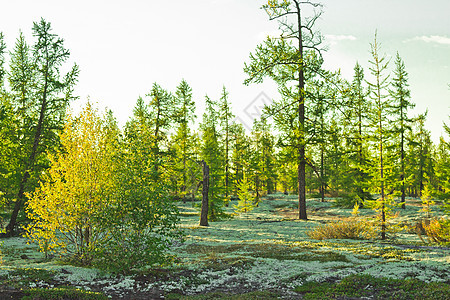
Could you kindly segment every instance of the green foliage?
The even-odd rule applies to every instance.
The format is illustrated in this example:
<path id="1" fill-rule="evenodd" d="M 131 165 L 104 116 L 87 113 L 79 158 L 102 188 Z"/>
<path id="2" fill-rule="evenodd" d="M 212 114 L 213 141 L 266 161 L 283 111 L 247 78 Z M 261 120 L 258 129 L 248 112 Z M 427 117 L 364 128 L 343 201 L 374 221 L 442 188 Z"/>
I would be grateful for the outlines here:
<path id="1" fill-rule="evenodd" d="M 423 191 L 422 192 L 421 198 L 422 202 L 422 209 L 419 211 L 426 214 L 426 218 L 430 218 L 430 215 L 432 211 L 432 206 L 436 204 L 435 203 L 432 199 L 431 201 L 432 192 L 430 190 L 429 184 L 426 184 Z"/>
<path id="2" fill-rule="evenodd" d="M 281 297 L 280 293 L 272 291 L 256 291 L 242 294 L 232 294 L 219 292 L 215 292 L 207 293 L 202 295 L 190 296 L 186 296 L 172 293 L 165 296 L 166 299 L 194 300 L 213 300 L 217 299 L 230 300 L 259 300 L 274 299 L 278 299 Z"/>
<path id="3" fill-rule="evenodd" d="M 376 218 L 371 221 L 377 233 L 381 239 L 385 239 L 386 237 L 395 238 L 397 233 L 401 231 L 404 228 L 396 222 L 396 218 L 399 216 L 399 212 L 395 212 L 395 209 L 399 207 L 402 203 L 398 203 L 393 195 L 389 195 L 384 198 L 379 197 L 378 199 L 372 200 L 365 200 L 363 203 L 364 206 L 373 210 L 376 212 Z"/>
<path id="4" fill-rule="evenodd" d="M 27 295 L 21 298 L 23 300 L 48 299 L 59 299 L 88 300 L 105 300 L 109 298 L 102 293 L 84 290 L 76 288 L 68 287 L 59 287 L 57 288 L 46 289 L 44 288 L 34 288 L 23 291 Z"/>
<path id="5" fill-rule="evenodd" d="M 428 283 L 415 279 L 399 279 L 379 278 L 369 275 L 352 275 L 342 279 L 341 281 L 333 283 L 325 282 L 321 283 L 317 282 L 307 282 L 301 286 L 294 288 L 296 292 L 302 294 L 302 299 L 352 299 L 357 298 L 386 299 L 443 299 L 447 299 L 450 292 L 450 285 L 443 283 Z"/>
<path id="6" fill-rule="evenodd" d="M 226 216 L 223 209 L 225 203 L 224 192 L 224 163 L 223 152 L 220 145 L 220 135 L 216 126 L 219 122 L 219 118 L 217 110 L 217 102 L 212 100 L 206 96 L 206 109 L 200 127 L 202 134 L 201 156 L 210 168 L 209 202 L 208 217 L 210 221 L 214 221 Z"/>
<path id="7" fill-rule="evenodd" d="M 38 243 L 42 251 L 46 252 L 53 251 L 59 254 L 70 253 L 74 258 L 82 263 L 91 263 L 94 251 L 98 246 L 100 241 L 107 238 L 107 233 L 101 229 L 99 218 L 104 212 L 105 208 L 112 203 L 115 186 L 114 174 L 117 169 L 113 159 L 115 154 L 109 144 L 110 142 L 104 128 L 104 120 L 98 116 L 97 112 L 89 103 L 77 119 L 69 118 L 61 138 L 62 149 L 54 154 L 49 154 L 49 159 L 51 166 L 44 175 L 39 187 L 34 193 L 28 195 L 29 200 L 27 208 L 28 216 L 32 222 L 26 228 L 27 237 Z"/>
<path id="8" fill-rule="evenodd" d="M 221 126 L 222 134 L 221 132 L 222 140 L 222 144 L 224 156 L 224 185 L 225 201 L 229 201 L 229 197 L 230 185 L 231 182 L 230 177 L 230 158 L 231 150 L 230 152 L 231 140 L 232 120 L 234 117 L 233 112 L 232 114 L 231 104 L 228 99 L 229 93 L 223 85 L 222 94 L 220 100 L 218 104 L 219 112 L 219 119 Z"/>
<path id="9" fill-rule="evenodd" d="M 238 190 L 237 195 L 239 199 L 237 205 L 233 205 L 234 208 L 237 213 L 245 213 L 249 212 L 255 208 L 256 206 L 254 203 L 254 198 L 250 191 L 250 185 L 244 172 L 243 178 L 237 183 L 237 186 Z"/>
<path id="10" fill-rule="evenodd" d="M 7 182 L 14 187 L 8 191 L 8 197 L 15 200 L 14 209 L 7 227 L 8 234 L 13 234 L 16 229 L 18 215 L 23 211 L 23 205 L 26 201 L 25 192 L 31 191 L 36 187 L 43 172 L 50 165 L 45 153 L 57 151 L 59 144 L 59 134 L 62 130 L 67 107 L 70 101 L 76 98 L 73 94 L 73 88 L 77 81 L 79 70 L 76 64 L 64 75 L 61 70 L 70 57 L 70 51 L 64 47 L 64 41 L 52 32 L 51 24 L 43 19 L 33 24 L 33 35 L 36 41 L 30 50 L 22 34 L 18 38 L 14 49 L 11 53 L 10 71 L 8 75 L 9 85 L 12 90 L 8 93 L 13 111 L 16 115 L 8 128 L 15 138 L 10 140 L 13 150 L 11 159 L 14 164 L 14 170 L 9 174 Z"/>
<path id="11" fill-rule="evenodd" d="M 196 155 L 195 151 L 196 137 L 190 129 L 189 124 L 191 122 L 195 119 L 195 103 L 192 98 L 192 90 L 185 80 L 182 80 L 177 88 L 174 101 L 176 106 L 175 113 L 175 121 L 176 129 L 175 133 L 172 137 L 170 148 L 174 152 L 173 157 L 174 163 L 173 172 L 171 175 L 171 179 L 175 184 L 175 189 L 174 194 L 185 200 L 188 194 L 190 193 L 192 198 L 194 197 L 196 184 L 200 179 L 196 175 L 198 168 L 198 166 L 194 160 Z"/>
<path id="12" fill-rule="evenodd" d="M 43 252 L 53 251 L 59 254 L 69 253 L 74 260 L 83 264 L 93 264 L 112 271 L 125 273 L 144 266 L 163 263 L 169 259 L 165 252 L 172 238 L 178 238 L 180 233 L 176 230 L 177 216 L 177 209 L 169 199 L 168 189 L 164 184 L 155 180 L 161 177 L 155 167 L 158 163 L 150 154 L 154 153 L 149 146 L 154 140 L 131 136 L 121 145 L 118 129 L 114 119 L 110 114 L 103 118 L 99 117 L 97 112 L 89 103 L 76 120 L 70 118 L 61 137 L 63 149 L 55 155 L 49 158 L 52 163 L 38 189 L 29 198 L 28 213 L 32 222 L 27 228 L 27 236 L 38 243 Z"/>

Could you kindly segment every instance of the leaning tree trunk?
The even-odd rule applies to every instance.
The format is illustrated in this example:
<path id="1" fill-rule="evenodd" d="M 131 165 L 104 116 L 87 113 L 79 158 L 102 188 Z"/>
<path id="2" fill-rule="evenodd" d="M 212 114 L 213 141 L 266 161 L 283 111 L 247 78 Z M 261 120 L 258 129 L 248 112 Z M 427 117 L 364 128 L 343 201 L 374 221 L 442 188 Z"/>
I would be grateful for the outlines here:
<path id="1" fill-rule="evenodd" d="M 209 226 L 208 221 L 208 209 L 209 203 L 208 199 L 209 187 L 209 167 L 204 160 L 203 162 L 202 160 L 203 174 L 203 179 L 202 200 L 201 212 L 200 221 L 200 226 Z"/>
<path id="2" fill-rule="evenodd" d="M 14 230 L 17 225 L 17 218 L 20 211 L 25 201 L 25 189 L 27 185 L 28 181 L 30 177 L 30 170 L 32 170 L 35 160 L 42 133 L 42 129 L 46 110 L 47 110 L 47 82 L 45 82 L 43 97 L 40 112 L 39 118 L 35 133 L 34 138 L 32 149 L 29 157 L 27 163 L 21 182 L 20 182 L 18 194 L 10 220 L 6 228 L 6 236 L 12 236 L 15 234 Z"/>

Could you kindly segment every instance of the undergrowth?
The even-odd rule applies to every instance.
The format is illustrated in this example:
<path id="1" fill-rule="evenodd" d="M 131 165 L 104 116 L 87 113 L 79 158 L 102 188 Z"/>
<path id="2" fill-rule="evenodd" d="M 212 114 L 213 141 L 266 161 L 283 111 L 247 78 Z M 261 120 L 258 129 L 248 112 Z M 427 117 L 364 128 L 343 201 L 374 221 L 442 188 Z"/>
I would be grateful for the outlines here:
<path id="1" fill-rule="evenodd" d="M 428 283 L 415 279 L 408 279 L 404 280 L 400 279 L 378 278 L 368 275 L 353 275 L 343 279 L 339 282 L 333 283 L 325 282 L 321 283 L 315 282 L 307 282 L 301 286 L 294 288 L 296 292 L 302 294 L 304 299 L 359 299 L 363 298 L 368 299 L 394 299 L 398 300 L 405 299 L 421 299 L 446 300 L 450 294 L 450 285 L 443 283 Z"/>
<path id="2" fill-rule="evenodd" d="M 420 228 L 422 227 L 428 241 L 428 242 L 441 244 L 442 245 L 450 245 L 450 220 L 442 219 L 432 219 L 427 222 L 422 220 Z M 421 240 L 425 243 L 425 240 L 419 229 L 417 232 Z"/>
<path id="3" fill-rule="evenodd" d="M 376 235 L 373 225 L 367 221 L 363 220 L 357 220 L 352 218 L 348 218 L 337 222 L 329 223 L 324 225 L 320 225 L 311 230 L 307 231 L 306 233 L 310 238 L 318 240 L 329 239 L 373 239 Z"/>

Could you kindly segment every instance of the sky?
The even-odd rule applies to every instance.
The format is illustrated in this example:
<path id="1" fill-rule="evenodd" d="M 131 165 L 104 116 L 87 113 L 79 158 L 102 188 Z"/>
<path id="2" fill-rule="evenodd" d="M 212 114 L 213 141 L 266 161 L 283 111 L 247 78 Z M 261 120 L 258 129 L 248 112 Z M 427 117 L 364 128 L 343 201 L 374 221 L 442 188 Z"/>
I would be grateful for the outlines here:
<path id="1" fill-rule="evenodd" d="M 246 76 L 243 71 L 244 63 L 249 61 L 249 54 L 269 35 L 277 34 L 278 24 L 274 21 L 270 21 L 261 6 L 265 0 L 175 0 L 167 1 L 145 0 L 82 0 L 75 1 L 59 0 L 0 0 L 0 31 L 4 33 L 8 49 L 12 49 L 21 29 L 29 44 L 33 44 L 32 29 L 33 23 L 43 18 L 52 23 L 53 31 L 65 40 L 65 45 L 71 52 L 70 63 L 77 63 L 82 71 L 75 92 L 81 99 L 71 104 L 75 112 L 88 99 L 112 110 L 122 126 L 128 120 L 138 97 L 148 94 L 154 82 L 173 93 L 183 77 L 192 88 L 197 107 L 197 122 L 201 121 L 205 95 L 218 100 L 224 85 L 228 91 L 234 114 L 247 127 L 251 127 L 252 118 L 257 117 L 263 104 L 279 97 L 274 83 L 268 80 L 261 84 L 243 85 Z M 345 79 L 352 80 L 354 64 L 358 61 L 365 69 L 366 78 L 370 78 L 368 72 L 369 49 L 376 30 L 383 51 L 391 60 L 391 71 L 394 66 L 394 59 L 397 51 L 405 62 L 408 74 L 412 100 L 417 105 L 410 113 L 415 116 L 428 110 L 427 128 L 431 131 L 432 138 L 436 143 L 443 134 L 443 122 L 450 123 L 450 31 L 450 1 L 446 0 L 323 0 L 323 13 L 316 27 L 324 36 L 328 51 L 324 52 L 325 68 L 332 70 L 340 69 Z"/>

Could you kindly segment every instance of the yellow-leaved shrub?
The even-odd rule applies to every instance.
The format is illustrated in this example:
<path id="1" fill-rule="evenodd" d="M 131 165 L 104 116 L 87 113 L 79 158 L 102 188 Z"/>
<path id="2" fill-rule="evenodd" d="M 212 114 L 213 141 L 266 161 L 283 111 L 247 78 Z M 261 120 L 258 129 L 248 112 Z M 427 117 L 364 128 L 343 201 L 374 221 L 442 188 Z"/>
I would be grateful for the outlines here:
<path id="1" fill-rule="evenodd" d="M 92 258 L 92 252 L 101 240 L 107 238 L 108 233 L 101 229 L 98 217 L 107 205 L 114 201 L 113 195 L 115 184 L 114 173 L 115 169 L 114 156 L 114 149 L 111 145 L 110 137 L 105 129 L 105 121 L 100 117 L 95 109 L 88 103 L 78 118 L 69 117 L 62 134 L 60 138 L 62 147 L 58 153 L 48 155 L 51 167 L 45 171 L 39 186 L 34 193 L 28 194 L 27 214 L 32 222 L 25 228 L 27 237 L 33 241 L 38 242 L 40 247 L 46 254 L 50 251 L 61 254 L 66 253 L 72 254 L 83 263 L 88 263 Z"/>
<path id="2" fill-rule="evenodd" d="M 307 234 L 310 238 L 319 240 L 328 239 L 373 239 L 376 235 L 375 229 L 372 223 L 363 219 L 347 218 L 342 220 L 318 226 L 307 232 Z"/>

